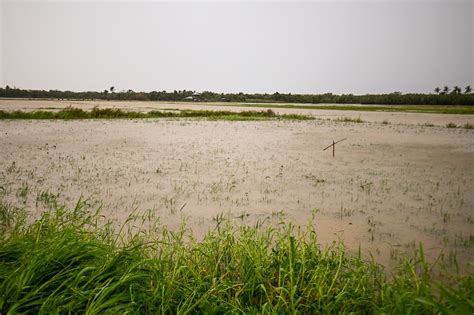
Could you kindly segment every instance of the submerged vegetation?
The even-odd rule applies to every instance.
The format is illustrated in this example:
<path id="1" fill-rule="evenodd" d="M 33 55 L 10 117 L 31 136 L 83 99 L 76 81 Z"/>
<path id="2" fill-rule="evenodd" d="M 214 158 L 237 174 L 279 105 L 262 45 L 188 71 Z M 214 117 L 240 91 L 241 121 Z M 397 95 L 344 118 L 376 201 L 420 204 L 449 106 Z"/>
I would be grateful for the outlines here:
<path id="1" fill-rule="evenodd" d="M 335 121 L 340 122 L 351 122 L 360 123 L 364 122 L 360 117 L 360 115 L 358 118 L 344 117 L 339 117 L 335 119 Z"/>
<path id="2" fill-rule="evenodd" d="M 288 114 L 280 115 L 269 109 L 265 111 L 243 111 L 239 112 L 225 111 L 189 110 L 157 111 L 142 112 L 126 111 L 119 109 L 114 109 L 106 108 L 104 109 L 94 108 L 90 111 L 86 111 L 78 108 L 69 107 L 58 111 L 17 111 L 9 112 L 0 110 L 0 119 L 113 119 L 156 118 L 205 118 L 211 120 L 254 120 L 277 119 L 302 120 L 309 120 L 314 118 L 310 116 L 295 114 Z"/>
<path id="3" fill-rule="evenodd" d="M 470 129 L 474 129 L 474 125 L 469 123 L 465 123 L 464 125 L 456 125 L 456 124 L 452 122 L 448 122 L 450 123 L 446 124 L 446 128 L 455 128 Z"/>
<path id="4" fill-rule="evenodd" d="M 94 211 L 85 201 L 79 201 L 73 210 L 67 210 L 56 202 L 50 202 L 50 210 L 45 212 L 35 221 L 29 220 L 24 210 L 16 208 L 0 200 L 0 313 L 146 313 L 221 313 L 225 312 L 252 313 L 361 313 L 428 314 L 438 312 L 458 314 L 472 313 L 474 309 L 474 279 L 471 275 L 449 278 L 443 285 L 432 279 L 429 265 L 424 259 L 422 246 L 417 250 L 413 258 L 404 260 L 392 276 L 387 276 L 379 265 L 348 254 L 343 246 L 335 245 L 325 249 L 320 249 L 315 230 L 309 225 L 305 228 L 298 228 L 283 222 L 278 226 L 234 224 L 221 218 L 202 240 L 197 241 L 183 223 L 181 230 L 172 231 L 160 225 L 151 213 L 141 216 L 131 215 L 124 225 L 119 228 L 104 220 L 99 211 Z"/>

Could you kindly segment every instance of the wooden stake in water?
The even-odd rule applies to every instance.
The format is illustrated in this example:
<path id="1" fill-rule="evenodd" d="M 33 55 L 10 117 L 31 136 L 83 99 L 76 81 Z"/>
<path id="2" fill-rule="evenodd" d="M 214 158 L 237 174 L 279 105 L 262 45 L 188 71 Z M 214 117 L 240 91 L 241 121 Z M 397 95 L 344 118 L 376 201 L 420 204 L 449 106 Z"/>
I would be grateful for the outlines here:
<path id="1" fill-rule="evenodd" d="M 344 138 L 335 142 L 333 139 L 333 143 L 322 150 L 324 151 L 331 147 L 332 147 L 333 158 L 334 156 L 335 158 L 335 146 L 336 144 L 345 140 L 347 140 L 347 138 Z"/>

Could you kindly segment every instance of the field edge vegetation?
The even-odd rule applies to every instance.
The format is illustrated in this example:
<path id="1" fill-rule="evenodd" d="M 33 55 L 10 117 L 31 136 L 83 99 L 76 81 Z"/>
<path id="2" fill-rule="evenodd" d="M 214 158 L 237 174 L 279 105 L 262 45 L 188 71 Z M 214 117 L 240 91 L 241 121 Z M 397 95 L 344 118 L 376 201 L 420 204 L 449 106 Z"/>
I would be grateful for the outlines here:
<path id="1" fill-rule="evenodd" d="M 304 105 L 293 103 L 286 103 L 280 104 L 270 103 L 266 104 L 246 103 L 223 103 L 215 104 L 209 103 L 205 105 L 218 106 L 240 107 L 257 108 L 268 108 L 279 109 L 277 108 L 292 109 L 319 110 L 355 111 L 368 112 L 395 112 L 418 113 L 443 114 L 474 115 L 474 106 L 466 105 L 451 105 L 447 106 L 439 105 L 360 105 L 349 104 L 345 105 Z"/>
<path id="2" fill-rule="evenodd" d="M 124 313 L 219 313 L 228 312 L 251 313 L 389 313 L 393 314 L 472 313 L 474 309 L 474 278 L 470 275 L 453 277 L 442 285 L 431 277 L 430 266 L 424 259 L 422 246 L 417 250 L 413 258 L 402 261 L 393 276 L 387 276 L 379 265 L 348 254 L 342 246 L 337 245 L 323 249 L 318 244 L 316 231 L 309 225 L 304 228 L 282 222 L 278 225 L 236 225 L 217 217 L 215 229 L 209 231 L 203 240 L 196 240 L 184 224 L 180 230 L 172 231 L 163 227 L 151 212 L 141 216 L 132 214 L 120 228 L 116 228 L 83 199 L 71 211 L 51 200 L 48 210 L 35 220 L 31 220 L 25 210 L 12 206 L 0 199 L 0 313 Z"/>
<path id="3" fill-rule="evenodd" d="M 120 109 L 110 108 L 101 109 L 96 107 L 89 111 L 78 108 L 68 107 L 57 111 L 21 111 L 19 110 L 10 112 L 0 110 L 0 120 L 11 119 L 29 119 L 33 120 L 38 119 L 61 119 L 65 120 L 80 119 L 138 119 L 161 118 L 204 118 L 210 120 L 264 120 L 275 119 L 298 120 L 311 120 L 315 118 L 306 115 L 292 114 L 276 114 L 273 110 L 269 109 L 265 111 L 242 111 L 238 112 L 228 111 L 188 110 L 156 111 L 141 112 L 129 111 L 124 111 Z"/>
<path id="4" fill-rule="evenodd" d="M 0 87 L 0 98 L 58 99 L 79 100 L 90 100 L 145 101 L 158 101 L 223 102 L 258 103 L 329 104 L 370 104 L 375 105 L 379 104 L 394 105 L 474 105 L 474 95 L 470 86 L 466 86 L 463 94 L 461 88 L 456 86 L 451 89 L 446 86 L 442 89 L 436 88 L 433 93 L 406 93 L 396 92 L 381 94 L 367 94 L 363 95 L 326 93 L 322 94 L 297 94 L 276 92 L 271 94 L 267 93 L 218 93 L 207 91 L 200 93 L 189 90 L 138 92 L 130 89 L 118 91 L 113 86 L 103 91 L 84 91 L 80 92 L 52 90 L 29 90 L 7 86 L 4 88 Z"/>

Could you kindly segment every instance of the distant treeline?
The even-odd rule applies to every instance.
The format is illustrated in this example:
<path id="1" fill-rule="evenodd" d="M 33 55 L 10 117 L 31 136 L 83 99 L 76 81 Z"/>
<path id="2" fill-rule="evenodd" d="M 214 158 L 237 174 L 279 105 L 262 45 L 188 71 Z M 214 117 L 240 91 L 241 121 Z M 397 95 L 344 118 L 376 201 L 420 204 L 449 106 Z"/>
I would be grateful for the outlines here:
<path id="1" fill-rule="evenodd" d="M 216 93 L 207 91 L 200 93 L 196 93 L 193 91 L 183 90 L 170 92 L 164 91 L 138 92 L 132 90 L 116 92 L 114 87 L 101 92 L 93 91 L 80 92 L 51 90 L 30 90 L 8 87 L 0 88 L 0 98 L 68 99 L 83 100 L 91 100 L 95 99 L 108 100 L 127 100 L 150 101 L 195 101 L 218 102 L 242 102 L 265 103 L 275 102 L 278 103 L 307 103 L 318 104 L 323 103 L 336 104 L 377 104 L 400 105 L 474 105 L 474 94 L 472 94 L 470 88 L 466 87 L 466 92 L 462 93 L 459 88 L 446 93 L 435 89 L 436 94 L 414 94 L 416 93 L 405 94 L 398 92 L 387 94 L 372 94 L 360 95 L 346 94 L 338 95 L 330 93 L 313 95 L 309 94 L 274 93 L 270 94 L 224 93 Z"/>

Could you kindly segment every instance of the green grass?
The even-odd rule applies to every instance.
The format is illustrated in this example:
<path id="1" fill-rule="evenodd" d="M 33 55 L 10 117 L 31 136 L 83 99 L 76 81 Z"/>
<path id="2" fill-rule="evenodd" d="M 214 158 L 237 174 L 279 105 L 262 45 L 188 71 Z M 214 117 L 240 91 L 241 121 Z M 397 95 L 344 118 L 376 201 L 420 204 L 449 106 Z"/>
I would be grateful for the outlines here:
<path id="1" fill-rule="evenodd" d="M 293 114 L 279 115 L 270 109 L 263 111 L 244 111 L 240 112 L 224 111 L 191 110 L 171 111 L 155 111 L 143 112 L 125 111 L 118 109 L 112 109 L 108 108 L 104 109 L 94 108 L 90 111 L 86 111 L 78 108 L 69 107 L 58 111 L 16 111 L 10 112 L 4 111 L 0 111 L 0 119 L 62 119 L 66 120 L 73 119 L 135 119 L 158 118 L 204 118 L 210 120 L 259 120 L 278 119 L 301 120 L 309 120 L 314 118 L 310 116 Z"/>
<path id="2" fill-rule="evenodd" d="M 277 108 L 300 109 L 329 110 L 352 111 L 367 111 L 390 112 L 401 112 L 424 113 L 447 114 L 455 114 L 474 115 L 474 106 L 451 105 L 447 106 L 439 105 L 326 105 L 312 104 L 304 105 L 292 103 L 212 103 L 205 103 L 206 105 L 213 106 L 231 106 L 255 108 Z"/>
<path id="3" fill-rule="evenodd" d="M 216 222 L 216 228 L 208 232 L 203 241 L 194 239 L 184 225 L 179 231 L 171 231 L 154 222 L 150 217 L 131 216 L 120 229 L 112 228 L 112 223 L 104 222 L 100 212 L 91 212 L 85 202 L 80 201 L 72 211 L 56 205 L 32 223 L 27 223 L 25 212 L 2 202 L 0 206 L 0 314 L 27 313 L 41 314 L 58 313 L 117 313 L 265 313 L 269 314 L 296 313 L 353 313 L 430 314 L 436 313 L 471 314 L 474 309 L 474 280 L 471 275 L 455 278 L 456 285 L 438 284 L 430 277 L 430 265 L 425 261 L 421 246 L 413 259 L 402 262 L 393 276 L 387 276 L 379 265 L 348 254 L 342 245 L 321 249 L 313 227 L 299 228 L 285 223 L 275 226 L 257 226 L 237 225 L 221 219 Z"/>

